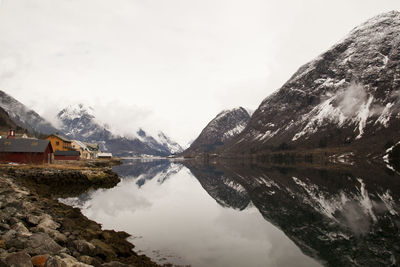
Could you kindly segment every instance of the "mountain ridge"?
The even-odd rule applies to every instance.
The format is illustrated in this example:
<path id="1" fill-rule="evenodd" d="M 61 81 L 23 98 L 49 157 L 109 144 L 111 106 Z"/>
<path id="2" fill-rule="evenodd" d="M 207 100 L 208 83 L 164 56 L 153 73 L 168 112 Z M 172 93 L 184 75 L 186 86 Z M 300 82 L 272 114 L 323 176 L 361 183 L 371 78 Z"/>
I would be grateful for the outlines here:
<path id="1" fill-rule="evenodd" d="M 227 142 L 240 133 L 246 126 L 250 118 L 249 112 L 243 107 L 236 108 L 224 110 L 219 113 L 205 126 L 200 134 L 192 143 L 188 149 L 183 152 L 184 155 L 189 155 L 195 153 L 209 152 L 213 150 Z"/>
<path id="2" fill-rule="evenodd" d="M 181 151 L 182 149 L 177 143 L 173 141 L 162 132 L 161 131 L 157 137 L 157 139 L 147 134 L 143 129 L 139 128 L 136 133 L 131 134 L 130 136 L 120 135 L 115 132 L 106 124 L 101 123 L 95 116 L 95 109 L 80 103 L 79 104 L 71 105 L 63 109 L 57 114 L 57 118 L 60 122 L 61 128 L 69 138 L 76 139 L 82 141 L 98 143 L 100 144 L 102 150 L 111 152 L 118 156 L 139 156 L 144 155 L 163 156 L 167 156 Z"/>
<path id="3" fill-rule="evenodd" d="M 384 143 L 398 139 L 397 133 L 400 129 L 400 104 L 399 100 L 400 92 L 400 12 L 393 11 L 376 16 L 355 28 L 344 38 L 313 60 L 301 66 L 281 88 L 263 100 L 252 116 L 246 128 L 237 136 L 219 150 L 223 155 L 232 156 L 239 154 L 252 154 L 267 153 L 283 144 L 289 147 L 309 149 L 323 147 L 346 146 L 362 150 L 363 146 L 377 153 L 383 152 Z M 376 134 L 381 134 L 385 136 L 385 140 L 377 140 Z"/>

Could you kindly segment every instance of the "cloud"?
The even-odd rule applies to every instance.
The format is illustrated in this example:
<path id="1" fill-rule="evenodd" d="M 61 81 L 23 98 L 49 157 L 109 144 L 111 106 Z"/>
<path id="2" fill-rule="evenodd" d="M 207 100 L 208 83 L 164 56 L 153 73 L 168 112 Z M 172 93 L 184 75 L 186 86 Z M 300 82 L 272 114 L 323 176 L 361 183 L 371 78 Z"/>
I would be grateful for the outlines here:
<path id="1" fill-rule="evenodd" d="M 351 83 L 349 87 L 348 87 L 338 95 L 337 99 L 338 101 L 338 105 L 343 113 L 346 117 L 351 117 L 358 112 L 360 108 L 367 100 L 368 95 L 364 88 L 362 84 L 356 83 Z"/>

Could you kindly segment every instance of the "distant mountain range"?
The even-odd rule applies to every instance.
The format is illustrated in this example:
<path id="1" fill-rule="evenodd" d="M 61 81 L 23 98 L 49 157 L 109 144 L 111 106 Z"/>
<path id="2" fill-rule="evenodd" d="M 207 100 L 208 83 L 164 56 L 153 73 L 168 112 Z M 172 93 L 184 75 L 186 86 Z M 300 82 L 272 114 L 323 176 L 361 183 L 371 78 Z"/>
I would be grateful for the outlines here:
<path id="1" fill-rule="evenodd" d="M 233 138 L 243 131 L 247 124 L 250 119 L 250 115 L 248 111 L 242 107 L 229 110 L 225 110 L 221 112 L 212 120 L 208 124 L 202 131 L 198 137 L 193 141 L 189 148 L 185 150 L 184 154 L 187 156 L 193 155 L 204 152 L 208 152 L 212 151 L 228 142 Z"/>
<path id="2" fill-rule="evenodd" d="M 120 156 L 140 156 L 144 155 L 159 156 L 166 156 L 184 151 L 180 145 L 161 132 L 155 137 L 150 136 L 143 130 L 139 128 L 137 132 L 128 137 L 114 134 L 111 129 L 97 120 L 93 109 L 82 104 L 72 105 L 65 108 L 57 114 L 57 118 L 60 122 L 58 129 L 34 111 L 28 108 L 23 104 L 4 92 L 0 90 L 0 108 L 4 109 L 4 113 L 0 109 L 0 119 L 4 117 L 4 124 L 8 127 L 20 127 L 38 135 L 48 135 L 54 133 L 58 133 L 64 135 L 69 138 L 83 141 L 99 143 L 102 150 L 111 152 L 115 155 Z"/>
<path id="3" fill-rule="evenodd" d="M 161 132 L 160 131 L 156 137 L 154 137 L 146 133 L 143 129 L 139 128 L 136 133 L 133 133 L 129 136 L 125 136 L 112 133 L 112 130 L 106 125 L 102 124 L 96 119 L 93 108 L 80 104 L 79 104 L 66 107 L 57 114 L 57 117 L 60 122 L 62 132 L 66 134 L 67 137 L 83 141 L 90 142 L 99 143 L 103 151 L 108 151 L 120 156 L 137 156 L 144 155 L 167 156 L 171 154 L 177 153 L 183 150 L 178 144 Z"/>
<path id="4" fill-rule="evenodd" d="M 207 134 L 218 117 L 211 122 L 187 151 L 218 153 L 227 157 L 249 157 L 286 149 L 343 148 L 365 155 L 383 154 L 388 146 L 399 141 L 400 123 L 400 12 L 393 11 L 376 16 L 352 30 L 349 35 L 312 61 L 299 68 L 297 72 L 278 90 L 263 101 L 247 123 L 243 120 L 243 130 L 225 143 L 220 138 L 229 133 L 230 129 L 224 129 L 216 134 Z"/>

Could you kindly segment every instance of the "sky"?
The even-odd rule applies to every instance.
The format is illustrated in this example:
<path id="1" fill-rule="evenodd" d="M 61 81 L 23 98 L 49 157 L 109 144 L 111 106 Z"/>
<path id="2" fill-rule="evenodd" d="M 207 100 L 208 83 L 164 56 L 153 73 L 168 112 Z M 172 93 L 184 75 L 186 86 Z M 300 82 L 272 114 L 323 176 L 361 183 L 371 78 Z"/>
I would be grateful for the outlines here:
<path id="1" fill-rule="evenodd" d="M 377 14 L 393 10 L 400 10 L 400 2 L 396 0 L 338 0 L 334 1 L 312 0 L 145 0 L 0 0 L 0 88 L 47 119 L 54 122 L 57 112 L 68 105 L 82 103 L 94 108 L 99 121 L 106 123 L 117 132 L 127 135 L 141 127 L 152 133 L 161 130 L 183 145 L 196 138 L 207 123 L 221 111 L 240 106 L 254 110 L 258 107 L 262 100 L 282 86 L 298 68 L 328 49 L 361 23 Z"/>

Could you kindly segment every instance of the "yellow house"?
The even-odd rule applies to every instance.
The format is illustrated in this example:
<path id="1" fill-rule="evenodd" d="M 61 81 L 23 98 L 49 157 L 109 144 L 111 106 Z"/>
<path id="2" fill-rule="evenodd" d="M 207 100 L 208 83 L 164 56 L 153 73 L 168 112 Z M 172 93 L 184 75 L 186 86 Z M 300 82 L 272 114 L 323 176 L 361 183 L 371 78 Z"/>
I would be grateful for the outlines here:
<path id="1" fill-rule="evenodd" d="M 86 145 L 82 142 L 77 140 L 72 140 L 72 148 L 77 151 L 79 151 L 82 159 L 91 159 L 92 157 L 92 156 L 89 150 Z"/>
<path id="2" fill-rule="evenodd" d="M 67 151 L 72 150 L 72 146 L 71 141 L 63 137 L 56 134 L 53 134 L 46 137 L 47 138 L 45 139 L 50 141 L 54 151 Z"/>

